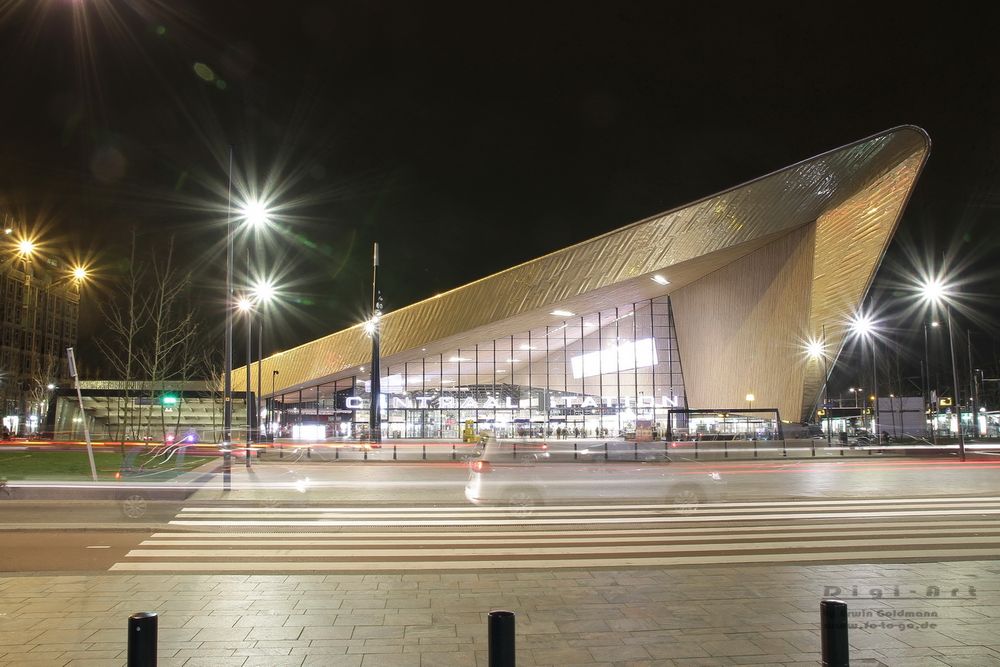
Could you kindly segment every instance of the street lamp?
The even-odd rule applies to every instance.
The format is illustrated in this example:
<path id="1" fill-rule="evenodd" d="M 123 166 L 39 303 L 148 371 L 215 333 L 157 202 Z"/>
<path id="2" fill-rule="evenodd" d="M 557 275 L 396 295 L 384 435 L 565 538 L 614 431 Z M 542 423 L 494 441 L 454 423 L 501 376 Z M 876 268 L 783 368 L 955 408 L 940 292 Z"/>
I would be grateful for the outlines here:
<path id="1" fill-rule="evenodd" d="M 931 371 L 928 338 L 928 323 L 924 322 L 923 326 L 924 332 L 924 347 L 925 357 L 924 364 L 926 376 L 926 381 L 924 387 L 924 396 L 926 401 L 927 411 L 930 411 L 933 402 L 931 399 Z M 937 411 L 935 408 L 931 423 L 931 434 L 935 445 L 937 444 L 936 431 L 936 421 Z M 929 326 L 936 329 L 940 326 L 938 320 L 932 320 Z M 934 394 L 936 395 L 937 391 L 936 382 L 935 385 Z"/>
<path id="2" fill-rule="evenodd" d="M 245 401 L 246 413 L 245 458 L 245 465 L 249 470 L 251 466 L 252 422 L 253 409 L 251 391 L 251 375 L 250 366 L 252 355 L 252 315 L 254 303 L 248 296 L 242 296 L 236 305 L 246 318 L 247 324 L 247 346 L 246 369 Z"/>
<path id="3" fill-rule="evenodd" d="M 955 355 L 951 310 L 949 300 L 950 294 L 946 285 L 939 278 L 928 278 L 920 284 L 921 295 L 924 301 L 933 307 L 940 306 L 945 309 L 948 327 L 948 332 L 952 366 L 953 384 L 955 393 L 953 404 L 955 409 L 959 439 L 960 460 L 966 461 L 964 435 L 961 422 L 961 411 L 959 395 L 959 388 Z"/>
<path id="4" fill-rule="evenodd" d="M 876 332 L 875 322 L 868 315 L 859 313 L 851 320 L 851 331 L 857 338 L 869 340 L 871 350 L 873 371 L 872 420 L 872 430 L 877 439 L 878 444 L 882 445 L 882 438 L 878 422 L 879 414 L 878 401 L 877 362 L 875 336 Z"/>
<path id="5" fill-rule="evenodd" d="M 258 333 L 257 380 L 257 390 L 256 395 L 258 403 L 262 394 L 263 324 L 263 318 L 260 309 L 271 301 L 275 296 L 276 291 L 273 284 L 267 280 L 259 280 L 252 288 L 252 296 L 257 312 Z M 256 423 L 257 431 L 257 442 L 261 441 L 263 431 L 260 420 L 260 411 L 258 406 Z M 248 344 L 248 372 L 249 372 L 250 348 Z M 252 317 L 252 312 L 248 312 L 248 317 Z M 248 319 L 248 342 L 249 340 L 249 323 Z"/>
<path id="6" fill-rule="evenodd" d="M 372 315 L 370 320 L 365 323 L 365 330 L 372 340 L 370 395 L 371 399 L 369 419 L 369 435 L 371 442 L 378 445 L 381 441 L 380 341 L 381 320 L 383 305 L 382 297 L 378 287 L 378 272 L 379 262 L 378 245 L 377 241 L 374 245 L 373 258 L 372 289 Z"/>
<path id="7" fill-rule="evenodd" d="M 752 404 L 755 398 L 754 394 L 748 393 L 745 397 L 749 405 L 749 410 L 753 411 L 752 410 Z M 748 412 L 747 421 L 747 428 L 748 438 L 750 435 L 751 430 L 750 425 L 750 415 Z"/>
<path id="8" fill-rule="evenodd" d="M 812 359 L 822 358 L 824 366 L 824 380 L 823 384 L 824 406 L 824 413 L 826 417 L 827 425 L 828 446 L 832 444 L 832 415 L 830 414 L 829 387 L 829 372 L 827 354 L 827 342 L 825 324 L 822 327 L 822 340 L 809 340 L 806 345 L 806 354 Z"/>
<path id="9" fill-rule="evenodd" d="M 273 443 L 275 439 L 274 429 L 276 428 L 276 424 L 274 420 L 275 406 L 275 379 L 279 374 L 279 370 L 272 370 L 272 389 L 270 397 L 270 408 L 268 412 L 269 422 L 268 432 L 270 440 Z M 279 458 L 283 456 L 283 451 L 279 442 Z"/>

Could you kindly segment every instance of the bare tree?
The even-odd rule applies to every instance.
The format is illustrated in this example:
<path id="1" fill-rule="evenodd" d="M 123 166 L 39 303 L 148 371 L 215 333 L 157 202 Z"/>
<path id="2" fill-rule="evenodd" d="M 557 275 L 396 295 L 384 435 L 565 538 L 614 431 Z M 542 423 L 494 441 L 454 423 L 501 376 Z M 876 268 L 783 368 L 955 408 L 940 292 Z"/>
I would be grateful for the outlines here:
<path id="1" fill-rule="evenodd" d="M 118 434 L 123 448 L 129 434 L 131 398 L 136 385 L 136 376 L 139 370 L 137 355 L 140 335 L 149 321 L 150 311 L 150 297 L 143 287 L 146 272 L 145 265 L 137 262 L 137 236 L 134 227 L 131 233 L 129 257 L 125 273 L 117 285 L 115 297 L 99 303 L 99 308 L 105 320 L 105 336 L 97 340 L 98 347 L 122 382 L 123 393 L 118 398 Z M 137 437 L 137 432 L 133 432 L 133 437 Z"/>
<path id="2" fill-rule="evenodd" d="M 197 331 L 192 309 L 182 307 L 181 298 L 191 284 L 190 274 L 180 274 L 174 263 L 174 239 L 172 235 L 169 240 L 166 253 L 157 257 L 151 262 L 152 278 L 149 311 L 149 339 L 138 355 L 139 363 L 149 384 L 149 397 L 146 424 L 146 436 L 150 435 L 156 391 L 163 392 L 167 380 L 187 374 L 192 363 L 189 346 Z M 159 410 L 161 437 L 166 436 L 166 423 L 165 408 L 161 403 Z"/>

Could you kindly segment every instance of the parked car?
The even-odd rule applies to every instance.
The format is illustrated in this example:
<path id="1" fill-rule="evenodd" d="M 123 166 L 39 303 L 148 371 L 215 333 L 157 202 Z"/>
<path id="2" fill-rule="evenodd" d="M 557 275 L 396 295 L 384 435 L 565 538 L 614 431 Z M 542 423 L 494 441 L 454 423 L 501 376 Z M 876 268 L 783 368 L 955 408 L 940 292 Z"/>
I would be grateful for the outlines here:
<path id="1" fill-rule="evenodd" d="M 511 446 L 502 444 L 493 446 L 488 444 L 481 456 L 469 463 L 469 475 L 465 489 L 465 496 L 472 504 L 490 506 L 508 506 L 528 511 L 531 507 L 548 503 L 625 503 L 641 501 L 676 505 L 678 511 L 694 511 L 702 503 L 716 501 L 724 496 L 724 481 L 721 474 L 701 463 L 674 462 L 662 454 L 658 460 L 630 460 L 624 457 L 592 457 L 583 460 L 544 456 L 538 457 L 513 457 Z"/>

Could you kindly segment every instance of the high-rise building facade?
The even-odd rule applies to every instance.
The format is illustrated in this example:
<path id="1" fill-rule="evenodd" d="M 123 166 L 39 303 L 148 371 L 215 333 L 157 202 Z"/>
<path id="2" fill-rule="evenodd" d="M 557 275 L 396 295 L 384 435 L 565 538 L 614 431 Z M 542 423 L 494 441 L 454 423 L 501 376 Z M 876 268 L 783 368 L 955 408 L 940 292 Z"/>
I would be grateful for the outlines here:
<path id="1" fill-rule="evenodd" d="M 6 236 L 10 248 L 0 270 L 0 405 L 3 411 L 3 424 L 11 433 L 30 434 L 37 429 L 52 392 L 69 381 L 65 350 L 76 342 L 80 299 L 79 284 L 62 260 L 52 257 L 39 257 L 26 247 L 19 248 L 13 228 L 8 225 Z"/>

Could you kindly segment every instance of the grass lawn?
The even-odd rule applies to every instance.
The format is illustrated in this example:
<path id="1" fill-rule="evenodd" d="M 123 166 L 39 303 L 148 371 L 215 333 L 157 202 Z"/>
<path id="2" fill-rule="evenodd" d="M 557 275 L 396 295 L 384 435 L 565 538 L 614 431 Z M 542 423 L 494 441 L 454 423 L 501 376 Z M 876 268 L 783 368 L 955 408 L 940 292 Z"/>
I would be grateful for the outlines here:
<path id="1" fill-rule="evenodd" d="M 79 451 L 26 451 L 0 452 L 0 479 L 14 480 L 91 480 L 90 467 L 86 449 Z M 157 481 L 167 480 L 214 459 L 207 457 L 185 456 L 182 467 L 175 468 L 176 459 L 171 459 L 165 462 L 160 457 L 154 460 L 147 454 L 140 454 L 132 460 L 131 465 L 135 472 L 129 478 Z M 119 452 L 95 451 L 94 457 L 99 479 L 112 480 L 122 467 L 123 457 Z"/>

